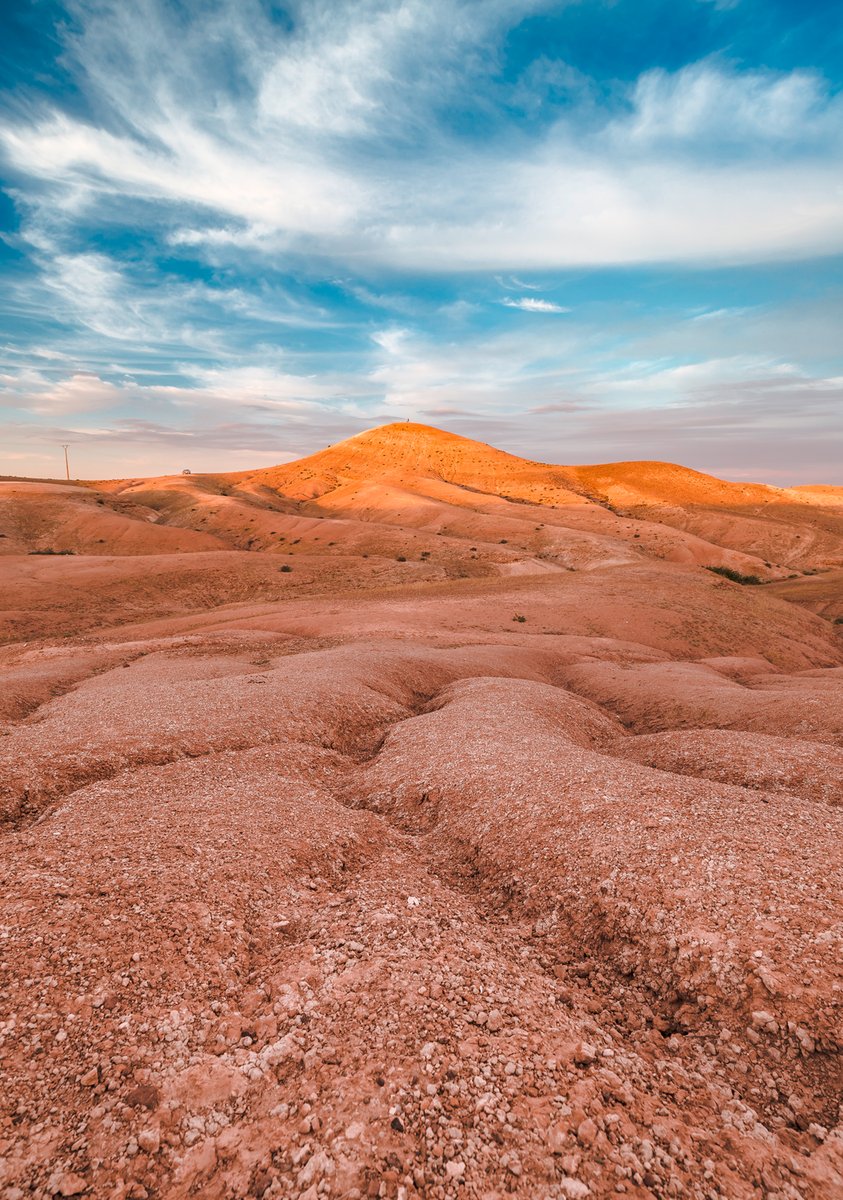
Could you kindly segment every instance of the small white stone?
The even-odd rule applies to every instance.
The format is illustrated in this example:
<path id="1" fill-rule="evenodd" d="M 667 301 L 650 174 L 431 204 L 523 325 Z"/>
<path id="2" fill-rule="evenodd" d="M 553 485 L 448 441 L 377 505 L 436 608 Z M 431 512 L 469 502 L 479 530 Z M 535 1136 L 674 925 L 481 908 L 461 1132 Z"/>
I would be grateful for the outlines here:
<path id="1" fill-rule="evenodd" d="M 569 1200 L 583 1200 L 591 1194 L 588 1186 L 579 1180 L 571 1178 L 565 1178 L 560 1181 L 559 1188 L 563 1195 Z"/>

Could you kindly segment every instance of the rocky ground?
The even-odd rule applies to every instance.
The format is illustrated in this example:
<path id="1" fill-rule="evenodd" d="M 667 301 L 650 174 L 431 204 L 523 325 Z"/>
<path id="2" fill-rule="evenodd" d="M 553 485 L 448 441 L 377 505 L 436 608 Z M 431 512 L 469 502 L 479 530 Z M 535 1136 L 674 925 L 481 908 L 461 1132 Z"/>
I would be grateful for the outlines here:
<path id="1" fill-rule="evenodd" d="M 0 653 L 0 1075 L 0 1198 L 284 1197 L 467 1200 L 682 1197 L 716 1200 L 816 1200 L 843 1196 L 843 1076 L 840 1065 L 843 976 L 843 639 L 832 621 L 769 592 L 722 579 L 688 560 L 641 554 L 630 536 L 608 548 L 592 529 L 588 569 L 541 571 L 499 541 L 460 542 L 411 579 L 376 550 L 294 557 L 295 571 L 278 579 L 278 551 L 192 548 L 133 556 L 5 557 L 10 637 Z M 515 482 L 523 491 L 548 485 L 526 471 Z M 834 536 L 824 507 L 817 543 Z M 218 591 L 196 597 L 197 572 Z M 583 513 L 570 542 L 582 554 Z"/>

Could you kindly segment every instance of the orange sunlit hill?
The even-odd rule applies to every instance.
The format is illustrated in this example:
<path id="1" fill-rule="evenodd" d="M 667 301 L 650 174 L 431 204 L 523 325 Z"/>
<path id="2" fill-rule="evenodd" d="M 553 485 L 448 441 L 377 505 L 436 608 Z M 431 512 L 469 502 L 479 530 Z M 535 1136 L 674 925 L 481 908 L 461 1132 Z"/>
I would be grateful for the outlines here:
<path id="1" fill-rule="evenodd" d="M 782 488 L 728 482 L 673 464 L 647 462 L 568 467 L 530 462 L 477 442 L 422 425 L 397 423 L 369 431 L 301 460 L 272 468 L 228 474 L 192 474 L 69 485 L 19 480 L 0 482 L 5 525 L 1 547 L 4 554 L 58 551 L 80 555 L 143 555 L 226 550 L 262 552 L 312 559 L 311 571 L 338 566 L 331 560 L 368 555 L 371 569 L 397 583 L 481 575 L 540 573 L 655 560 L 735 569 L 768 582 L 843 564 L 843 488 Z"/>
<path id="2" fill-rule="evenodd" d="M 27 1014 L 1 1044 L 9 1124 L 0 1127 L 0 1196 L 213 1197 L 569 1197 L 819 1198 L 843 1194 L 843 1164 L 837 1136 L 843 971 L 837 904 L 843 884 L 843 487 L 740 485 L 659 461 L 570 466 L 539 464 L 427 426 L 401 423 L 374 429 L 295 462 L 260 470 L 90 482 L 0 481 L 0 731 L 0 810 L 8 854 L 2 947 L 9 1012 Z"/>

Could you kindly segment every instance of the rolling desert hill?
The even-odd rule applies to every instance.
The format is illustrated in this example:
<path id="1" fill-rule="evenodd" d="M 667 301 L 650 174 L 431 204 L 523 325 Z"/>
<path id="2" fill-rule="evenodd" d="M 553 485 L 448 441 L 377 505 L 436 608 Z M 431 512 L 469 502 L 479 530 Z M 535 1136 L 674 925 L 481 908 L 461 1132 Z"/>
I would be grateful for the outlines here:
<path id="1" fill-rule="evenodd" d="M 0 1068 L 0 1198 L 84 1196 L 124 1200 L 255 1197 L 534 1200 L 825 1200 L 843 1195 L 843 488 L 735 484 L 667 463 L 546 466 L 428 427 L 406 423 L 374 429 L 300 460 L 262 471 L 79 483 L 0 480 Z"/>
<path id="2" fill-rule="evenodd" d="M 0 556 L 55 552 L 120 558 L 112 568 L 118 576 L 129 557 L 237 550 L 319 560 L 318 573 L 332 560 L 355 559 L 359 575 L 397 583 L 583 570 L 656 560 L 696 566 L 723 567 L 773 583 L 843 568 L 843 489 L 784 489 L 731 483 L 671 464 L 645 462 L 574 468 L 534 463 L 430 427 L 403 423 L 371 430 L 302 460 L 265 470 L 224 475 L 188 475 L 79 484 L 14 480 L 0 481 Z M 184 566 L 189 575 L 199 574 L 199 563 Z"/>

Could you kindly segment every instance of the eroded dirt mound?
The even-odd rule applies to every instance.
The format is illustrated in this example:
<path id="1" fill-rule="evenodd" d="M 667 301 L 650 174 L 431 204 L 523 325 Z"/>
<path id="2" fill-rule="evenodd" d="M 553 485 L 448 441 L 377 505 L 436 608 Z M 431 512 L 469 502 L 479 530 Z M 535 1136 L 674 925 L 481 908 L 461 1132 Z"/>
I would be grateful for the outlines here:
<path id="1" fill-rule="evenodd" d="M 613 753 L 645 765 L 681 775 L 694 776 L 803 799 L 843 805 L 843 747 L 816 744 L 796 737 L 777 737 L 761 733 L 752 734 L 723 729 L 689 729 L 628 738 L 613 747 Z"/>
<path id="2" fill-rule="evenodd" d="M 60 656 L 21 651 L 13 670 L 43 681 L 7 726 L 0 769 L 5 810 L 3 1047 L 8 1121 L 4 1148 L 7 1195 L 307 1195 L 556 1195 L 700 1195 L 756 1196 L 758 1183 L 785 1196 L 833 1195 L 841 1180 L 838 1147 L 841 816 L 791 787 L 738 786 L 676 775 L 673 761 L 643 766 L 672 734 L 632 737 L 613 709 L 559 686 L 578 658 L 603 659 L 607 670 L 634 653 L 623 643 L 571 639 L 564 649 L 537 638 L 456 646 L 445 628 L 429 644 L 341 639 L 332 647 L 256 629 L 64 648 Z M 730 672 L 755 671 L 772 695 L 795 677 L 726 659 Z M 732 761 L 749 763 L 759 737 L 723 731 Z M 828 737 L 823 707 L 807 737 Z M 809 675 L 822 688 L 834 669 Z M 65 694 L 45 698 L 54 678 Z"/>

